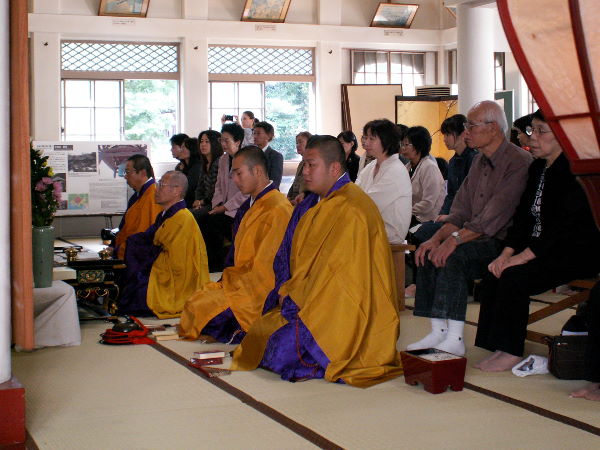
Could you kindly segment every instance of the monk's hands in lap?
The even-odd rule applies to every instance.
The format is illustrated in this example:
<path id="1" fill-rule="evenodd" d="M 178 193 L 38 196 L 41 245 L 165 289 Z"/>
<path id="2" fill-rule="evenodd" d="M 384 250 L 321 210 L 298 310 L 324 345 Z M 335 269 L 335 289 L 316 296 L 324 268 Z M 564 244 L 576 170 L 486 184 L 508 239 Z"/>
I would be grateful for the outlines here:
<path id="1" fill-rule="evenodd" d="M 433 264 L 436 268 L 445 267 L 448 257 L 453 253 L 457 246 L 456 240 L 452 237 L 449 237 L 440 245 L 429 253 L 429 259 Z"/>
<path id="2" fill-rule="evenodd" d="M 209 213 L 211 215 L 225 213 L 226 209 L 225 206 L 221 205 L 212 209 Z"/>
<path id="3" fill-rule="evenodd" d="M 438 240 L 430 239 L 426 241 L 419 246 L 415 254 L 415 261 L 417 266 L 422 266 L 425 264 L 425 260 L 427 253 L 439 247 L 440 244 Z"/>

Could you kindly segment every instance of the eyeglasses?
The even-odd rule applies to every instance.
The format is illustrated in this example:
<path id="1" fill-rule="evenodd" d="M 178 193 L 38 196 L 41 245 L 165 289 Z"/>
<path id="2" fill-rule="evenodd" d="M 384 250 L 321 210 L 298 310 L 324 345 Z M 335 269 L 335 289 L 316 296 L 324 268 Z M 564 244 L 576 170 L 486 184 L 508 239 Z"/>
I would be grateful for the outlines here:
<path id="1" fill-rule="evenodd" d="M 218 138 L 219 142 L 223 144 L 223 143 L 227 144 L 235 141 L 231 140 L 233 139 L 227 138 Z"/>
<path id="2" fill-rule="evenodd" d="M 525 133 L 529 136 L 530 136 L 534 133 L 538 134 L 536 135 L 541 135 L 547 133 L 552 132 L 552 130 L 545 130 L 539 127 L 535 127 L 527 126 L 525 130 Z"/>
<path id="3" fill-rule="evenodd" d="M 125 169 L 124 172 L 125 175 L 128 175 L 135 172 L 138 172 L 138 170 L 132 169 L 134 170 Z"/>
<path id="4" fill-rule="evenodd" d="M 491 123 L 493 123 L 494 122 L 487 121 L 485 122 L 474 123 L 472 122 L 465 122 L 464 124 L 464 128 L 467 130 L 469 130 L 474 127 Z"/>
<path id="5" fill-rule="evenodd" d="M 401 143 L 401 147 L 411 147 L 414 145 L 411 143 Z"/>

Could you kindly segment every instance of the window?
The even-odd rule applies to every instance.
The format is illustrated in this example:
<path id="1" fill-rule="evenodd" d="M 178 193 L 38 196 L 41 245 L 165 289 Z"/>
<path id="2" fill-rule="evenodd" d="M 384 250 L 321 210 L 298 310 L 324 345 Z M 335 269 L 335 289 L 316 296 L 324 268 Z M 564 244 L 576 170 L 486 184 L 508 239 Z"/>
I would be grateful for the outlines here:
<path id="1" fill-rule="evenodd" d="M 375 51 L 351 50 L 352 70 L 352 82 L 355 84 L 402 84 L 406 95 L 413 95 L 415 86 L 423 86 L 425 83 L 425 53 L 400 52 L 384 51 Z"/>
<path id="2" fill-rule="evenodd" d="M 457 51 L 458 50 L 454 49 L 447 52 L 448 71 L 448 75 L 447 79 L 449 84 L 458 84 L 457 71 Z"/>
<path id="3" fill-rule="evenodd" d="M 500 91 L 505 90 L 505 52 L 494 52 L 494 70 L 495 90 Z"/>
<path id="4" fill-rule="evenodd" d="M 152 158 L 159 161 L 171 161 L 169 138 L 178 130 L 179 65 L 178 44 L 151 44 L 63 41 L 62 46 L 61 120 L 62 140 L 142 140 L 150 142 Z"/>
<path id="5" fill-rule="evenodd" d="M 211 46 L 209 52 L 210 108 L 211 128 L 220 130 L 222 115 L 240 115 L 247 110 L 252 111 L 259 120 L 265 120 L 275 127 L 275 137 L 271 144 L 277 150 L 281 152 L 286 160 L 300 159 L 295 150 L 295 137 L 298 132 L 313 129 L 314 103 L 314 49 L 300 48 Z"/>
<path id="6" fill-rule="evenodd" d="M 539 107 L 537 103 L 530 90 L 528 89 L 527 89 L 528 109 L 528 114 L 532 114 L 533 113 L 539 109 Z"/>

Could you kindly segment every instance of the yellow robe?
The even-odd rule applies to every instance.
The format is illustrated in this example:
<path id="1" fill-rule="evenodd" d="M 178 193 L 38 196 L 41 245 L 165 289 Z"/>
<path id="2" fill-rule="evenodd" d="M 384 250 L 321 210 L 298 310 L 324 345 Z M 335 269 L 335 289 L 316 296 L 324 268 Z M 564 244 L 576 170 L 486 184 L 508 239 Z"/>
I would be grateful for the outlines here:
<path id="1" fill-rule="evenodd" d="M 300 309 L 298 315 L 330 361 L 325 372 L 325 379 L 334 382 L 340 379 L 354 386 L 365 387 L 402 375 L 402 370 L 396 343 L 399 336 L 399 316 L 395 287 L 392 257 L 384 225 L 376 205 L 361 189 L 351 182 L 331 194 L 305 213 L 295 231 L 292 244 L 290 265 L 292 277 L 278 291 L 283 296 L 289 295 Z M 232 368 L 238 370 L 252 370 L 260 364 L 269 336 L 287 322 L 277 307 L 257 321 L 235 352 Z"/>
<path id="2" fill-rule="evenodd" d="M 261 316 L 265 299 L 276 283 L 273 268 L 274 257 L 280 245 L 292 212 L 292 207 L 286 197 L 277 190 L 272 190 L 256 201 L 244 215 L 235 238 L 234 265 L 225 269 L 220 282 L 207 284 L 188 299 L 182 312 L 179 332 L 181 336 L 191 339 L 197 339 L 209 321 L 227 309 L 231 309 L 243 331 L 247 331 L 255 320 Z"/>
<path id="3" fill-rule="evenodd" d="M 120 229 L 115 239 L 115 247 L 117 251 L 116 257 L 120 259 L 124 259 L 125 255 L 126 244 L 127 238 L 133 234 L 147 230 L 155 221 L 157 216 L 163 210 L 155 201 L 156 183 L 149 186 L 144 192 L 142 196 L 125 212 L 125 223 L 122 229 Z"/>
<path id="4" fill-rule="evenodd" d="M 182 209 L 163 223 L 155 233 L 153 244 L 161 247 L 162 250 L 152 266 L 148 284 L 147 297 L 147 305 L 160 319 L 178 317 L 183 309 L 186 300 L 194 292 L 206 284 L 209 280 L 208 264 L 205 244 L 196 221 L 188 209 Z"/>

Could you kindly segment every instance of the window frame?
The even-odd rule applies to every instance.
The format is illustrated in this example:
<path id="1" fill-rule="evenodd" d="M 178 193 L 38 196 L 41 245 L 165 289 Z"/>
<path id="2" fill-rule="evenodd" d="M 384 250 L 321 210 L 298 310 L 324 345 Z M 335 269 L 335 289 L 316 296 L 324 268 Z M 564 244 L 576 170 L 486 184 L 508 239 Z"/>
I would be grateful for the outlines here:
<path id="1" fill-rule="evenodd" d="M 354 49 L 350 49 L 350 79 L 352 84 L 371 85 L 382 85 L 403 84 L 401 83 L 392 83 L 391 80 L 392 75 L 391 66 L 391 54 L 410 55 L 422 55 L 423 59 L 423 70 L 422 74 L 418 74 L 423 76 L 424 84 L 426 83 L 425 79 L 427 72 L 427 51 L 413 51 L 391 50 L 369 49 L 363 49 L 358 48 Z M 355 83 L 355 74 L 360 72 L 356 72 L 354 69 L 355 52 L 365 52 L 382 53 L 386 54 L 387 64 L 387 83 Z M 394 74 L 403 76 L 407 75 L 413 76 L 418 75 L 414 72 L 410 73 L 394 72 Z M 376 76 L 379 73 L 375 72 Z"/>

